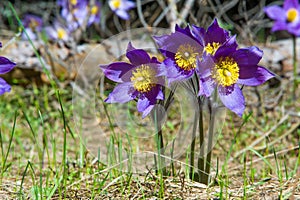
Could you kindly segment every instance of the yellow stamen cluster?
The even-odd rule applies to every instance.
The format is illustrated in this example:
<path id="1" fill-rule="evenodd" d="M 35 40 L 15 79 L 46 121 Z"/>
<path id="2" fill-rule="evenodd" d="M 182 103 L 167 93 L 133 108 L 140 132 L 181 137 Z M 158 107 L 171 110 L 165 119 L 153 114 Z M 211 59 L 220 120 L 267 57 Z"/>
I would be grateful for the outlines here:
<path id="1" fill-rule="evenodd" d="M 40 24 L 34 19 L 30 19 L 29 27 L 33 30 L 35 30 L 35 28 Z"/>
<path id="2" fill-rule="evenodd" d="M 71 5 L 75 6 L 77 4 L 77 0 L 70 0 Z"/>
<path id="3" fill-rule="evenodd" d="M 228 57 L 224 58 L 221 58 L 217 64 L 216 64 L 214 69 L 212 71 L 212 78 L 214 78 L 218 84 L 224 87 L 230 86 L 236 83 L 239 77 L 239 69 L 238 65 L 232 58 Z"/>
<path id="4" fill-rule="evenodd" d="M 175 61 L 176 63 L 181 69 L 186 70 L 188 71 L 196 68 L 196 59 L 198 54 L 197 49 L 189 44 L 182 44 L 184 45 L 180 45 L 175 55 Z"/>
<path id="5" fill-rule="evenodd" d="M 210 43 L 207 44 L 204 49 L 208 54 L 214 55 L 216 51 L 217 51 L 220 46 L 220 43 L 214 42 L 212 44 Z"/>
<path id="6" fill-rule="evenodd" d="M 118 9 L 119 8 L 121 4 L 121 0 L 112 0 L 112 4 L 115 9 Z"/>
<path id="7" fill-rule="evenodd" d="M 156 85 L 157 80 L 155 71 L 152 69 L 147 65 L 141 65 L 141 66 L 134 70 L 132 74 L 131 81 L 133 84 L 134 88 L 138 91 L 143 93 L 148 92 Z"/>
<path id="8" fill-rule="evenodd" d="M 91 13 L 92 15 L 96 15 L 98 11 L 98 8 L 95 4 L 91 9 Z"/>
<path id="9" fill-rule="evenodd" d="M 298 16 L 298 11 L 294 8 L 292 8 L 288 10 L 287 13 L 287 21 L 290 22 L 294 22 Z"/>
<path id="10" fill-rule="evenodd" d="M 57 35 L 58 39 L 63 39 L 66 35 L 67 34 L 65 30 L 61 28 L 58 28 L 57 31 Z"/>

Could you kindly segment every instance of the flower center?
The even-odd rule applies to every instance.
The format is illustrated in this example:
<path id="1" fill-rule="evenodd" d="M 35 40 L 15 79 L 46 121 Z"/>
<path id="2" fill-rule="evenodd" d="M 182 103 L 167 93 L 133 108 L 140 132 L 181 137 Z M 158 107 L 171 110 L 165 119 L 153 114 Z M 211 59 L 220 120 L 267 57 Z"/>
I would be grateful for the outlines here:
<path id="1" fill-rule="evenodd" d="M 188 71 L 196 68 L 196 58 L 198 54 L 197 51 L 197 49 L 189 44 L 182 44 L 184 45 L 180 45 L 175 55 L 175 61 L 176 63 L 181 69 L 186 70 Z"/>
<path id="2" fill-rule="evenodd" d="M 57 31 L 57 35 L 58 39 L 63 39 L 65 37 L 66 33 L 66 31 L 64 29 L 60 28 L 58 28 Z"/>
<path id="3" fill-rule="evenodd" d="M 220 46 L 221 46 L 220 43 L 214 42 L 212 44 L 210 43 L 207 44 L 204 49 L 208 54 L 214 55 Z"/>
<path id="4" fill-rule="evenodd" d="M 298 15 L 298 11 L 294 8 L 292 8 L 288 10 L 287 13 L 287 21 L 290 22 L 294 22 L 296 19 Z"/>
<path id="5" fill-rule="evenodd" d="M 71 5 L 75 6 L 77 4 L 77 0 L 70 0 Z"/>
<path id="6" fill-rule="evenodd" d="M 156 78 L 156 74 L 155 70 L 151 69 L 148 65 L 141 65 L 141 66 L 134 70 L 132 74 L 131 81 L 133 84 L 134 88 L 138 91 L 143 93 L 145 92 L 149 92 L 156 84 L 157 79 Z"/>
<path id="7" fill-rule="evenodd" d="M 91 13 L 92 15 L 96 15 L 98 11 L 98 8 L 95 4 L 91 9 Z"/>
<path id="8" fill-rule="evenodd" d="M 224 58 L 226 59 L 221 58 L 217 64 L 216 63 L 215 67 L 212 72 L 212 78 L 214 78 L 217 82 L 218 84 L 224 86 L 222 87 L 230 86 L 236 83 L 239 77 L 239 69 L 238 65 L 232 58 L 228 57 Z"/>
<path id="9" fill-rule="evenodd" d="M 39 23 L 34 19 L 30 19 L 29 27 L 33 30 L 35 30 L 35 28 L 39 26 Z"/>
<path id="10" fill-rule="evenodd" d="M 119 8 L 121 4 L 121 0 L 112 0 L 112 4 L 114 8 L 118 9 Z"/>

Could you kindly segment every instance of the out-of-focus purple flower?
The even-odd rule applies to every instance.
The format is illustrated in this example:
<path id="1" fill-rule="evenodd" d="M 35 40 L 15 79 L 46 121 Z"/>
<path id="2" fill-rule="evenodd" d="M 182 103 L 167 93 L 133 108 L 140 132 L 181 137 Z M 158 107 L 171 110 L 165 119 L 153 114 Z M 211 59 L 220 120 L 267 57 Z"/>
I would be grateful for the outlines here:
<path id="1" fill-rule="evenodd" d="M 278 5 L 268 6 L 264 8 L 265 13 L 272 19 L 276 21 L 275 22 L 272 28 L 272 31 L 285 30 L 292 34 L 296 36 L 300 36 L 300 6 L 298 0 L 285 0 L 283 6 L 284 7 L 279 7 Z"/>
<path id="2" fill-rule="evenodd" d="M 109 2 L 108 3 L 112 11 L 116 13 L 119 17 L 125 20 L 129 20 L 130 18 L 129 13 L 128 15 L 128 10 L 129 10 L 135 7 L 135 3 L 128 0 L 109 0 Z"/>
<path id="3" fill-rule="evenodd" d="M 158 100 L 163 100 L 164 96 L 162 90 L 162 86 L 164 83 L 163 77 L 157 76 L 157 70 L 160 63 L 155 57 L 150 58 L 146 51 L 139 49 L 135 49 L 129 42 L 128 46 L 126 56 L 129 59 L 130 63 L 122 62 L 117 62 L 104 66 L 100 66 L 104 73 L 107 78 L 118 83 L 119 83 L 109 95 L 105 102 L 110 103 L 125 103 L 135 99 L 137 99 L 137 107 L 138 111 L 143 113 L 142 116 L 143 118 L 147 116 L 154 107 Z"/>
<path id="4" fill-rule="evenodd" d="M 231 44 L 226 44 L 227 46 L 230 45 L 237 47 L 237 45 L 234 40 L 229 40 L 231 37 L 228 31 L 227 31 L 219 26 L 218 21 L 219 20 L 215 19 L 212 24 L 208 27 L 207 32 L 204 28 L 198 27 L 194 25 L 192 27 L 192 33 L 204 47 L 204 53 L 214 55 L 220 46 L 229 41 L 234 42 Z"/>
<path id="5" fill-rule="evenodd" d="M 250 86 L 256 86 L 261 84 L 273 77 L 275 75 L 263 67 L 259 66 L 258 64 L 262 57 L 263 53 L 260 49 L 254 46 L 248 48 L 238 49 L 227 44 L 220 46 L 214 55 L 204 53 L 202 61 L 198 60 L 198 75 L 200 79 L 200 86 L 199 95 L 203 95 L 207 97 L 211 96 L 211 95 L 216 88 L 220 98 L 225 106 L 241 117 L 245 108 L 245 100 L 241 90 L 238 84 Z M 235 40 L 234 36 L 229 40 Z M 233 41 L 227 43 L 233 43 Z"/>
<path id="6" fill-rule="evenodd" d="M 90 5 L 88 0 L 84 0 L 80 1 L 74 0 L 62 0 L 58 1 L 58 3 L 62 8 L 61 12 L 61 16 L 66 20 L 68 29 L 71 31 L 73 31 L 78 28 L 84 26 L 82 25 L 89 26 L 94 23 L 98 23 L 100 20 L 100 9 L 101 5 L 100 2 L 96 1 L 94 5 Z M 86 24 L 85 20 L 87 20 Z"/>
<path id="7" fill-rule="evenodd" d="M 198 41 L 196 39 L 191 33 L 189 27 L 182 29 L 176 25 L 175 32 L 170 35 L 154 36 L 154 38 L 159 47 L 159 49 L 166 58 L 160 67 L 160 75 L 165 75 L 168 79 L 169 84 L 175 81 L 179 81 L 187 79 L 191 77 L 194 73 L 196 69 L 197 64 L 196 60 L 202 57 L 203 45 Z"/>
<path id="8" fill-rule="evenodd" d="M 29 14 L 28 14 L 26 15 L 25 15 L 23 20 L 22 21 L 23 25 L 25 28 L 25 30 L 24 31 L 28 34 L 26 35 L 23 31 L 22 36 L 22 38 L 26 40 L 27 39 L 34 40 L 38 39 L 37 38 L 36 32 L 37 33 L 42 31 L 43 22 L 41 18 L 37 16 Z"/>
<path id="9" fill-rule="evenodd" d="M 100 14 L 101 16 L 100 10 L 101 6 L 100 2 L 96 2 L 95 5 L 91 6 L 88 7 L 89 11 L 89 15 L 88 26 L 94 23 L 99 23 L 100 21 Z"/>
<path id="10" fill-rule="evenodd" d="M 8 59 L 6 57 L 0 56 L 0 74 L 4 74 L 9 72 L 10 71 L 14 68 L 16 64 Z M 6 83 L 6 81 L 4 79 L 0 78 L 0 95 L 4 94 L 5 92 L 9 92 L 11 89 L 10 85 Z M 2 47 L 2 43 L 0 41 L 0 48 Z"/>
<path id="11" fill-rule="evenodd" d="M 57 41 L 65 41 L 65 42 L 69 40 L 70 38 L 70 34 L 67 28 L 64 27 L 64 26 L 57 22 L 55 22 L 53 26 L 51 26 L 45 27 L 45 31 L 49 38 L 49 39 Z"/>

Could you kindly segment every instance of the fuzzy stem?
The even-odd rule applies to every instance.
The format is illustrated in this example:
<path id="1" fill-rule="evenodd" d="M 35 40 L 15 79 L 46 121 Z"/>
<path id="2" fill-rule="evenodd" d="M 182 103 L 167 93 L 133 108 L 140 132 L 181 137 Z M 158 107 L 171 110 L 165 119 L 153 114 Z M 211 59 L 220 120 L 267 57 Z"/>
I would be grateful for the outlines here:
<path id="1" fill-rule="evenodd" d="M 194 120 L 192 136 L 191 150 L 190 157 L 190 178 L 193 179 L 194 179 L 194 166 L 195 168 L 194 161 L 194 154 L 195 150 L 196 138 L 197 124 L 199 115 L 195 111 Z"/>
<path id="2" fill-rule="evenodd" d="M 217 95 L 217 91 L 214 92 L 213 100 L 210 106 L 211 106 L 210 113 L 209 131 L 208 143 L 207 148 L 207 155 L 206 159 L 205 172 L 203 180 L 204 184 L 207 184 L 208 186 L 210 172 L 211 166 L 211 160 L 212 150 L 214 131 L 215 122 L 216 104 L 215 106 Z"/>
<path id="3" fill-rule="evenodd" d="M 203 183 L 204 171 L 205 162 L 204 157 L 204 149 L 202 145 L 204 144 L 204 138 L 203 121 L 203 114 L 202 105 L 200 105 L 200 97 L 199 99 L 199 105 L 200 109 L 199 116 L 199 136 L 200 142 L 199 140 L 200 147 L 199 145 L 200 150 L 200 154 L 198 158 L 198 171 L 200 178 L 200 182 Z"/>
<path id="4" fill-rule="evenodd" d="M 160 114 L 158 113 L 160 112 L 155 109 L 154 114 L 154 121 L 157 134 L 157 138 L 156 136 L 157 142 L 158 160 L 158 171 L 162 170 L 161 171 L 163 175 L 166 175 L 166 170 L 164 154 L 164 147 L 163 136 L 160 119 L 161 116 L 159 116 Z"/>
<path id="5" fill-rule="evenodd" d="M 293 80 L 294 78 L 293 83 L 293 92 L 292 90 L 293 94 L 291 95 L 293 95 L 293 99 L 296 100 L 296 96 L 297 80 L 297 54 L 296 41 L 296 37 L 297 36 L 293 35 Z"/>

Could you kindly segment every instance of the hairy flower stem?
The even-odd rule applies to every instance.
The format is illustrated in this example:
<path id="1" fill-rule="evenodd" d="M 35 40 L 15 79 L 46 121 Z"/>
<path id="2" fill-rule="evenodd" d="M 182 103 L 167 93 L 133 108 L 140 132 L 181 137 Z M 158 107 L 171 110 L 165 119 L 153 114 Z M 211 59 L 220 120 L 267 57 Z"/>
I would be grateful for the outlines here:
<path id="1" fill-rule="evenodd" d="M 155 129 L 157 133 L 156 142 L 157 142 L 158 160 L 158 165 L 157 167 L 158 171 L 161 171 L 162 175 L 167 175 L 166 170 L 164 154 L 165 154 L 164 150 L 163 133 L 162 134 L 161 120 L 163 117 L 160 112 L 160 111 L 155 108 L 154 109 L 154 117 Z"/>
<path id="2" fill-rule="evenodd" d="M 160 129 L 158 132 L 158 140 L 159 146 L 158 150 L 159 160 L 159 169 L 161 169 L 163 175 L 167 175 L 165 163 L 164 153 L 165 155 L 164 149 L 163 136 L 161 128 Z"/>
<path id="3" fill-rule="evenodd" d="M 193 129 L 192 136 L 191 150 L 190 155 L 190 178 L 193 180 L 198 181 L 200 181 L 196 179 L 200 179 L 194 176 L 194 166 L 195 168 L 194 161 L 194 156 L 196 141 L 197 122 L 199 121 L 199 116 L 197 112 L 195 112 L 194 119 Z"/>
<path id="4" fill-rule="evenodd" d="M 293 100 L 296 100 L 296 96 L 297 80 L 297 54 L 296 41 L 296 37 L 297 36 L 293 35 L 293 79 L 294 77 L 293 84 L 293 92 L 292 90 L 293 94 L 292 94 L 293 96 Z"/>
<path id="5" fill-rule="evenodd" d="M 199 104 L 200 108 L 199 117 L 199 130 L 200 148 L 200 154 L 198 158 L 198 171 L 200 179 L 199 183 L 200 182 L 203 183 L 205 173 L 204 170 L 205 163 L 204 156 L 204 149 L 202 145 L 204 144 L 204 137 L 203 120 L 203 114 L 202 105 Z"/>
<path id="6" fill-rule="evenodd" d="M 209 128 L 207 150 L 207 154 L 205 167 L 205 171 L 203 179 L 203 183 L 207 185 L 208 185 L 210 172 L 211 166 L 211 160 L 212 150 L 214 131 L 215 121 L 216 105 L 217 91 L 214 92 L 213 100 L 210 105 L 210 117 Z"/>

